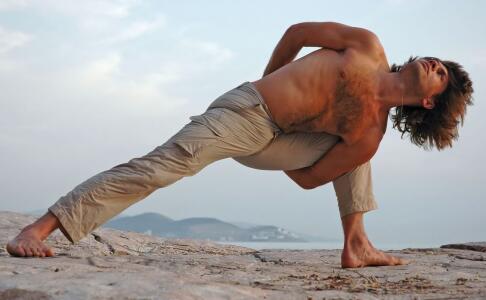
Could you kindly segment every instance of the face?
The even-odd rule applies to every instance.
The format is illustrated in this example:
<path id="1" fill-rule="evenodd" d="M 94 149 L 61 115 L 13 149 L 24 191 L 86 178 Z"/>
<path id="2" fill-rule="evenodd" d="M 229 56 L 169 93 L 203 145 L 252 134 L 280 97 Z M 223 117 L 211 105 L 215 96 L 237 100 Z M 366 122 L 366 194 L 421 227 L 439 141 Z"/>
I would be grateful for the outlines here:
<path id="1" fill-rule="evenodd" d="M 424 57 L 418 60 L 418 62 L 422 67 L 424 73 L 425 81 L 429 88 L 429 96 L 435 96 L 440 94 L 446 90 L 448 82 L 448 72 L 446 67 L 442 63 L 439 59 L 432 57 Z"/>
<path id="2" fill-rule="evenodd" d="M 438 58 L 431 57 L 423 57 L 403 66 L 403 73 L 407 75 L 410 86 L 413 86 L 416 91 L 416 95 L 419 99 L 423 99 L 433 106 L 434 102 L 434 97 L 444 92 L 448 84 L 448 77 L 449 75 L 447 69 Z M 421 104 L 424 106 L 429 106 L 425 104 Z"/>

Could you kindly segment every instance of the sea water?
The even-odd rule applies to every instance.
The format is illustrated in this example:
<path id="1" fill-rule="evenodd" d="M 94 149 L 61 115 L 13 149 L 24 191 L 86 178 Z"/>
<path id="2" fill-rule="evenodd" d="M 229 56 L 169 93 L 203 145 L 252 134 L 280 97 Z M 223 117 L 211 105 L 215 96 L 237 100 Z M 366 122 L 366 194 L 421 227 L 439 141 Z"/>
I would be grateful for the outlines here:
<path id="1" fill-rule="evenodd" d="M 234 245 L 251 248 L 256 250 L 269 249 L 277 249 L 310 250 L 316 249 L 319 250 L 343 249 L 343 241 L 329 241 L 327 242 L 216 242 L 220 244 L 225 244 Z M 440 247 L 440 244 L 428 243 L 414 243 L 410 244 L 396 243 L 381 243 L 373 243 L 374 247 L 383 250 L 399 250 L 409 248 L 436 248 Z"/>

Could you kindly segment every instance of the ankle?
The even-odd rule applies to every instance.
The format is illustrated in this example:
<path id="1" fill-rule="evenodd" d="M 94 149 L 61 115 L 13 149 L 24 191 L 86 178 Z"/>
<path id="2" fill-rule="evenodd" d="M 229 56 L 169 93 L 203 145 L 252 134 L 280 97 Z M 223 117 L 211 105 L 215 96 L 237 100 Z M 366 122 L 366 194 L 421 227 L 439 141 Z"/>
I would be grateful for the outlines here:
<path id="1" fill-rule="evenodd" d="M 54 217 L 51 213 L 47 213 L 33 223 L 26 226 L 21 230 L 21 233 L 26 234 L 33 235 L 42 240 L 46 239 L 53 231 L 59 227 L 59 222 L 55 216 Z"/>
<path id="2" fill-rule="evenodd" d="M 37 227 L 36 225 L 32 224 L 25 226 L 18 235 L 22 237 L 35 237 L 35 238 L 43 240 L 41 231 Z"/>
<path id="3" fill-rule="evenodd" d="M 33 223 L 24 227 L 21 231 L 21 233 L 27 233 L 37 235 L 41 235 L 42 231 L 42 225 L 34 223 Z"/>
<path id="4" fill-rule="evenodd" d="M 370 244 L 368 239 L 366 235 L 351 235 L 353 236 L 349 236 L 345 237 L 344 248 L 361 248 L 368 247 Z"/>

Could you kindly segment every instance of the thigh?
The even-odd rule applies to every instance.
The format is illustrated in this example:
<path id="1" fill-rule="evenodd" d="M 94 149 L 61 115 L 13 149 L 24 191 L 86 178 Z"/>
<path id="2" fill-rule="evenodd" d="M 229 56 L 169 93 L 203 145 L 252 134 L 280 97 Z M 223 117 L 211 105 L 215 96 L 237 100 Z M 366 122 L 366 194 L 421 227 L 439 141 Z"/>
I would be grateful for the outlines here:
<path id="1" fill-rule="evenodd" d="M 323 133 L 310 133 L 296 132 L 298 133 L 284 134 L 280 135 L 271 143 L 262 150 L 250 156 L 238 157 L 234 157 L 235 160 L 244 165 L 252 168 L 266 170 L 291 170 L 306 167 L 311 165 L 326 153 L 339 139 L 339 137 Z"/>
<path id="2" fill-rule="evenodd" d="M 198 172 L 207 165 L 218 160 L 231 157 L 248 156 L 260 151 L 274 139 L 275 134 L 273 128 L 253 121 L 251 117 L 257 118 L 253 116 L 251 111 L 242 111 L 236 112 L 222 108 L 214 108 L 207 111 L 201 115 L 191 117 L 192 121 L 188 124 L 161 147 L 161 151 L 165 148 L 172 148 L 176 147 L 180 150 L 178 155 L 173 160 L 179 164 L 186 175 L 192 175 Z"/>

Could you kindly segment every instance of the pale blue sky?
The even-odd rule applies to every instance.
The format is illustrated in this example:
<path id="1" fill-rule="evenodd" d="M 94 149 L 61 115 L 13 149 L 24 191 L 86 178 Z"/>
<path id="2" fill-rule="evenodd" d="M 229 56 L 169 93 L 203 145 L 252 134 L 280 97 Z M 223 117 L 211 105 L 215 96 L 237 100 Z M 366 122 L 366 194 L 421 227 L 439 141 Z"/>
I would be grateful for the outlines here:
<path id="1" fill-rule="evenodd" d="M 367 215 L 366 222 L 371 239 L 383 242 L 410 243 L 440 243 L 486 239 L 486 217 L 484 159 L 486 108 L 482 100 L 485 94 L 486 49 L 485 2 L 481 1 L 218 1 L 59 1 L 0 0 L 0 186 L 1 193 L 0 210 L 28 211 L 46 208 L 76 185 L 95 174 L 132 158 L 146 154 L 181 128 L 191 115 L 200 114 L 213 99 L 241 83 L 260 77 L 276 43 L 289 25 L 303 21 L 335 21 L 372 30 L 380 37 L 389 61 L 401 63 L 411 55 L 429 55 L 458 61 L 469 71 L 475 87 L 475 105 L 469 109 L 459 140 L 451 150 L 426 152 L 401 139 L 398 133 L 390 127 L 377 154 L 372 160 L 375 192 L 380 209 Z M 309 191 L 301 190 L 280 172 L 251 170 L 227 159 L 216 163 L 195 176 L 158 191 L 127 210 L 126 214 L 154 211 L 176 218 L 207 216 L 227 220 L 279 225 L 296 231 L 341 238 L 340 222 L 333 189 L 330 185 Z"/>

